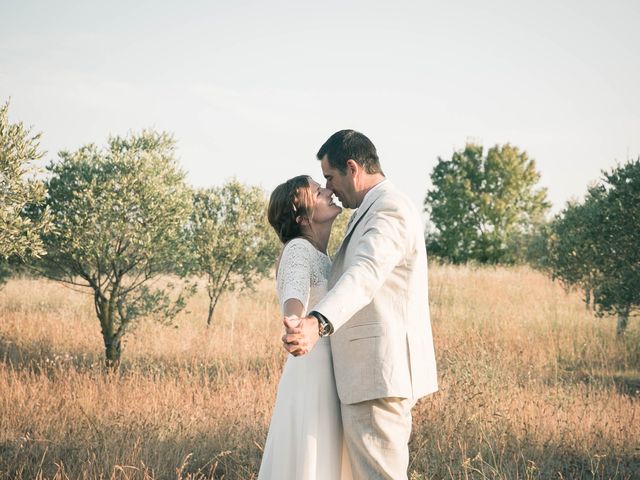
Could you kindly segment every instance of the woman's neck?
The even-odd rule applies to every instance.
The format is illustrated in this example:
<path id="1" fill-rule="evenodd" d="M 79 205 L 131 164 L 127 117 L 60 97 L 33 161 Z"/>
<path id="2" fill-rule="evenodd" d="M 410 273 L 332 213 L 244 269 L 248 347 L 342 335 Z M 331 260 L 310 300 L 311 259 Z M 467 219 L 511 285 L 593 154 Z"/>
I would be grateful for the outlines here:
<path id="1" fill-rule="evenodd" d="M 324 224 L 316 225 L 312 227 L 303 227 L 303 233 L 305 236 L 314 246 L 317 249 L 321 252 L 327 254 L 327 249 L 330 236 L 331 232 L 331 228 L 332 222 Z"/>

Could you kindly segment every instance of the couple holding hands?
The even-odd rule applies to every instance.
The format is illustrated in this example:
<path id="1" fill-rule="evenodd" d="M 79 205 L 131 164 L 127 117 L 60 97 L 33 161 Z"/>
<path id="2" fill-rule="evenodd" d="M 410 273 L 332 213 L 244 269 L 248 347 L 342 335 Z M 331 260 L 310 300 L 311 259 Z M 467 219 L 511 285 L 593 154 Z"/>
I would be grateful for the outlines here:
<path id="1" fill-rule="evenodd" d="M 282 338 L 284 347 L 289 353 L 281 378 L 259 473 L 258 480 L 341 480 L 406 479 L 409 458 L 408 445 L 412 424 L 411 410 L 418 399 L 437 390 L 436 366 L 429 315 L 426 247 L 420 215 L 413 203 L 384 177 L 374 144 L 364 135 L 352 130 L 342 130 L 331 136 L 320 149 L 317 155 L 326 183 L 325 189 L 307 175 L 297 176 L 278 186 L 271 195 L 267 217 L 284 245 L 277 268 L 277 290 L 287 332 Z M 344 207 L 356 209 L 350 219 L 340 247 L 332 261 L 326 252 L 333 221 L 342 210 L 332 202 L 336 195 Z"/>

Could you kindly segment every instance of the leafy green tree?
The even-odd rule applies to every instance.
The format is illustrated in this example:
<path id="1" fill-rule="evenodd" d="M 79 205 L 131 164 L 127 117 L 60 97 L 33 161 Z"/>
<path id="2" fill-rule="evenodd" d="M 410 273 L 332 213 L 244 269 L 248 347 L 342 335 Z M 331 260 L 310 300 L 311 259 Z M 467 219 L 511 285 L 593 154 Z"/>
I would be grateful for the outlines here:
<path id="1" fill-rule="evenodd" d="M 278 253 L 278 241 L 266 219 L 267 202 L 264 192 L 258 187 L 246 186 L 236 180 L 232 180 L 220 187 L 196 190 L 193 195 L 193 208 L 191 216 L 190 228 L 192 248 L 195 261 L 192 270 L 194 274 L 206 276 L 209 301 L 207 324 L 211 324 L 216 306 L 222 293 L 239 289 L 253 288 L 256 282 L 268 275 L 276 260 Z"/>
<path id="2" fill-rule="evenodd" d="M 547 264 L 545 269 L 551 273 L 552 278 L 560 280 L 567 289 L 577 286 L 583 289 L 585 304 L 589 306 L 593 289 L 599 281 L 599 273 L 593 261 L 597 253 L 593 229 L 597 208 L 593 201 L 589 200 L 582 204 L 575 202 L 569 202 L 563 212 L 555 218 L 550 227 L 547 248 Z"/>
<path id="3" fill-rule="evenodd" d="M 41 210 L 40 217 L 31 217 L 25 214 L 25 208 L 29 203 L 43 202 L 45 191 L 42 181 L 26 178 L 35 173 L 32 163 L 42 158 L 43 154 L 39 149 L 40 134 L 33 135 L 22 123 L 10 123 L 8 116 L 9 105 L 7 101 L 0 109 L 0 283 L 9 275 L 8 261 L 9 257 L 16 257 L 24 260 L 29 254 L 36 257 L 44 253 L 43 244 L 39 234 L 49 227 L 49 219 L 47 210 Z"/>
<path id="4" fill-rule="evenodd" d="M 640 158 L 605 174 L 604 181 L 589 191 L 597 205 L 596 236 L 599 253 L 597 257 L 596 267 L 602 276 L 594 290 L 594 299 L 599 312 L 618 315 L 617 334 L 621 335 L 625 332 L 630 314 L 640 308 Z"/>
<path id="5" fill-rule="evenodd" d="M 567 287 L 578 286 L 589 292 L 593 292 L 593 302 L 599 315 L 618 314 L 617 334 L 621 335 L 625 332 L 630 315 L 640 308 L 640 158 L 604 174 L 603 180 L 589 190 L 584 203 L 571 203 L 553 222 L 549 249 L 550 253 L 550 270 L 553 277 L 561 279 Z"/>
<path id="6" fill-rule="evenodd" d="M 549 247 L 551 232 L 551 221 L 545 221 L 536 226 L 526 240 L 525 249 L 525 262 L 539 270 L 545 271 L 549 271 L 550 264 L 549 253 Z"/>
<path id="7" fill-rule="evenodd" d="M 88 288 L 92 294 L 104 341 L 107 367 L 116 368 L 120 361 L 123 337 L 140 317 L 153 317 L 168 324 L 184 306 L 185 299 L 182 291 L 176 298 L 172 298 L 173 285 L 151 287 L 151 281 L 168 272 L 184 273 L 184 261 L 188 256 L 188 246 L 184 239 L 184 230 L 189 218 L 191 205 L 190 192 L 184 181 L 185 174 L 178 168 L 174 154 L 174 141 L 168 134 L 144 131 L 139 134 L 110 137 L 106 149 L 100 149 L 93 144 L 86 145 L 73 152 L 60 152 L 59 160 L 48 165 L 51 176 L 47 182 L 46 204 L 52 213 L 54 230 L 44 236 L 47 253 L 37 267 L 47 276 L 75 286 Z"/>
<path id="8" fill-rule="evenodd" d="M 432 187 L 425 198 L 425 209 L 430 215 L 430 226 L 427 230 L 427 242 L 430 253 L 456 263 L 475 261 L 482 263 L 513 263 L 524 259 L 524 240 L 544 218 L 549 206 L 544 188 L 535 188 L 541 176 L 536 169 L 535 162 L 523 151 L 508 144 L 491 148 L 484 157 L 482 146 L 468 143 L 464 150 L 455 152 L 450 160 L 439 159 L 431 174 Z"/>

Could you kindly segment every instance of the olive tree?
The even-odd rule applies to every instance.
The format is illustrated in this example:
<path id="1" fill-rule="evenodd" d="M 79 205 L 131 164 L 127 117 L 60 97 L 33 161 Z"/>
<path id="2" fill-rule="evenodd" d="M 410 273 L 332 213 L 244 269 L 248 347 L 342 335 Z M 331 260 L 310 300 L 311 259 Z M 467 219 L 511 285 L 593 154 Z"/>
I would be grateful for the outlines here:
<path id="1" fill-rule="evenodd" d="M 553 222 L 549 248 L 550 270 L 553 277 L 561 279 L 568 287 L 577 286 L 593 293 L 592 300 L 598 314 L 614 314 L 618 316 L 617 332 L 619 336 L 625 332 L 630 315 L 640 308 L 640 158 L 603 174 L 602 181 L 590 188 L 584 202 L 569 204 Z"/>
<path id="2" fill-rule="evenodd" d="M 184 306 L 185 294 L 171 295 L 174 285 L 159 286 L 153 280 L 168 272 L 181 273 L 188 254 L 184 233 L 191 209 L 190 192 L 184 181 L 185 174 L 177 167 L 174 151 L 174 140 L 166 133 L 144 131 L 139 134 L 109 137 L 106 148 L 99 148 L 92 143 L 72 152 L 59 152 L 59 159 L 48 166 L 50 177 L 47 181 L 46 205 L 51 211 L 54 229 L 43 237 L 47 252 L 38 266 L 42 273 L 51 278 L 72 285 L 90 289 L 104 342 L 107 366 L 116 368 L 120 360 L 123 336 L 134 326 L 134 322 L 143 317 L 151 317 L 169 323 Z"/>
<path id="3" fill-rule="evenodd" d="M 43 157 L 43 152 L 39 148 L 40 134 L 32 134 L 21 122 L 9 123 L 8 112 L 9 106 L 8 102 L 0 107 L 0 282 L 9 274 L 8 261 L 10 257 L 24 259 L 30 255 L 37 257 L 44 253 L 43 244 L 39 234 L 49 228 L 49 217 L 46 209 L 41 209 L 39 216 L 30 216 L 24 213 L 28 205 L 43 202 L 45 190 L 43 183 L 32 177 L 36 173 L 33 163 Z"/>
<path id="4" fill-rule="evenodd" d="M 490 148 L 485 157 L 482 146 L 468 143 L 464 150 L 455 152 L 450 160 L 439 158 L 431 174 L 431 186 L 425 199 L 425 209 L 430 216 L 430 227 L 427 231 L 427 246 L 430 253 L 456 263 L 475 261 L 482 263 L 511 263 L 524 260 L 524 241 L 543 220 L 550 205 L 546 198 L 546 189 L 536 187 L 540 177 L 534 161 L 523 151 L 508 144 Z"/>
<path id="5" fill-rule="evenodd" d="M 591 304 L 593 290 L 600 280 L 601 275 L 593 262 L 598 254 L 593 228 L 596 221 L 597 207 L 590 199 L 583 203 L 573 201 L 568 203 L 564 210 L 554 220 L 550 225 L 547 240 L 547 247 L 546 264 L 543 269 L 548 271 L 554 279 L 560 280 L 567 289 L 578 287 L 584 291 L 584 300 L 587 307 Z"/>
<path id="6" fill-rule="evenodd" d="M 269 274 L 278 254 L 277 239 L 266 219 L 267 200 L 264 193 L 259 187 L 246 186 L 236 180 L 232 180 L 219 187 L 198 190 L 194 192 L 190 228 L 192 251 L 194 257 L 193 274 L 206 276 L 209 303 L 207 325 L 211 324 L 215 309 L 222 293 L 238 289 L 253 288 L 256 282 Z"/>

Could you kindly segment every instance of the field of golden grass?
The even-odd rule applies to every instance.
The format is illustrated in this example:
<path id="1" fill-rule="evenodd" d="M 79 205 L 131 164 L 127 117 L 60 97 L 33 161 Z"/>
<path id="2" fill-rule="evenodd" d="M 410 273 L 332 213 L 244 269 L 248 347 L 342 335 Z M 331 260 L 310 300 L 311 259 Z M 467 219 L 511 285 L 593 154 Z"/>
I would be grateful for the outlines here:
<path id="1" fill-rule="evenodd" d="M 122 368 L 116 375 L 103 371 L 103 347 L 90 296 L 45 280 L 13 279 L 0 292 L 0 478 L 255 479 L 285 353 L 279 343 L 281 328 L 273 281 L 264 281 L 255 293 L 228 295 L 219 304 L 212 328 L 206 329 L 206 294 L 198 293 L 177 321 L 177 329 L 146 322 L 125 336 Z M 567 294 L 543 275 L 526 268 L 475 268 L 432 265 L 430 273 L 430 299 L 441 391 L 420 401 L 414 410 L 410 471 L 412 479 L 499 478 L 503 479 L 640 478 L 640 329 L 634 320 L 624 340 L 615 339 L 615 320 L 595 318 L 582 304 L 577 294 Z"/>

